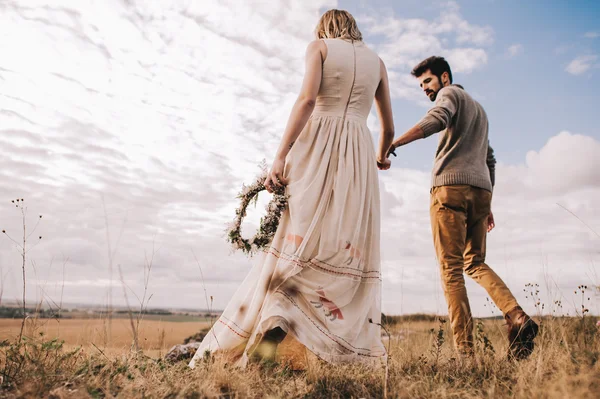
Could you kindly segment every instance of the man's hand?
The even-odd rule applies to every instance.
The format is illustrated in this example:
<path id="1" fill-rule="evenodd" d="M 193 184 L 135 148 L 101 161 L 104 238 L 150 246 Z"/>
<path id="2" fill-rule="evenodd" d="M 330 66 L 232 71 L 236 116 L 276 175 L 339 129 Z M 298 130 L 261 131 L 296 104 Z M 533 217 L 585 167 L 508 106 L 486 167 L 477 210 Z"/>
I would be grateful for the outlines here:
<path id="1" fill-rule="evenodd" d="M 283 174 L 285 163 L 285 159 L 275 159 L 272 166 L 270 171 L 264 183 L 266 189 L 269 193 L 273 193 L 273 186 L 280 186 L 287 185 L 287 180 L 283 179 Z"/>
<path id="2" fill-rule="evenodd" d="M 386 170 L 390 169 L 391 165 L 391 162 L 387 157 L 383 162 L 377 161 L 377 166 L 379 170 Z"/>
<path id="3" fill-rule="evenodd" d="M 395 150 L 397 147 L 396 145 L 392 143 L 392 145 L 390 147 L 386 156 L 388 159 L 392 154 L 395 157 L 397 157 L 397 153 L 396 155 Z"/>
<path id="4" fill-rule="evenodd" d="M 487 227 L 487 231 L 489 234 L 495 226 L 495 224 L 494 217 L 492 212 L 489 213 L 487 221 L 488 226 Z"/>

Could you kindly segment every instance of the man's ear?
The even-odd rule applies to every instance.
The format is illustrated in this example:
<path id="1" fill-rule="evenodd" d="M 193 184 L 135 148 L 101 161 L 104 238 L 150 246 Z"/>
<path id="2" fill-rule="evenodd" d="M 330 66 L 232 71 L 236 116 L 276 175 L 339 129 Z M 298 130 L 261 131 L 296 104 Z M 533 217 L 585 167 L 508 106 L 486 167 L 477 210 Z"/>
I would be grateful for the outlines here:
<path id="1" fill-rule="evenodd" d="M 450 81 L 448 72 L 443 72 L 441 76 L 442 83 L 442 87 L 446 87 L 446 86 L 450 85 Z"/>

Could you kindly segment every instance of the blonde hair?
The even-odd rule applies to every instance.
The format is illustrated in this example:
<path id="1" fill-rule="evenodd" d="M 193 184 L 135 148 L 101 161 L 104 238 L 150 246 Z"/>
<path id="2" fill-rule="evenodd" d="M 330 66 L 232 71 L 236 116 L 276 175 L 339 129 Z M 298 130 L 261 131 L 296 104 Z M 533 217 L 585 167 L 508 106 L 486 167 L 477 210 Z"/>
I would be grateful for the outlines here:
<path id="1" fill-rule="evenodd" d="M 348 11 L 335 9 L 331 9 L 323 14 L 320 19 L 315 30 L 315 32 L 317 39 L 330 38 L 338 38 L 349 39 L 355 41 L 362 41 L 362 34 L 358 28 L 355 19 Z"/>

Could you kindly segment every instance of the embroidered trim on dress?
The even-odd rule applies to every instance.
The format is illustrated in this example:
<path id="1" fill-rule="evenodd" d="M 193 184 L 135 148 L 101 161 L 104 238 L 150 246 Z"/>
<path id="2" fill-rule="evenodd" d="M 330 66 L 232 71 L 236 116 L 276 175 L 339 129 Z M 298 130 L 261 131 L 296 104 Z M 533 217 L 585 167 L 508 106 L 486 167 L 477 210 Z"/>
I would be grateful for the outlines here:
<path id="1" fill-rule="evenodd" d="M 221 320 L 221 318 L 220 317 L 218 321 L 225 326 L 230 330 L 233 332 L 237 335 L 244 339 L 248 339 L 251 337 L 249 336 L 245 336 L 239 333 L 228 324 Z"/>
<path id="2" fill-rule="evenodd" d="M 232 320 L 222 314 L 222 315 L 219 317 L 224 319 L 228 322 L 231 323 L 241 331 L 247 334 L 251 335 L 251 333 L 245 330 L 238 325 Z"/>
<path id="3" fill-rule="evenodd" d="M 343 268 L 350 269 L 363 274 L 372 273 L 377 273 L 377 276 L 365 276 L 357 274 L 346 272 L 340 272 L 328 269 L 314 262 L 317 262 L 325 264 L 332 267 L 337 267 L 326 263 L 314 258 L 308 261 L 304 261 L 298 258 L 293 260 L 294 255 L 286 254 L 273 248 L 269 248 L 279 253 L 279 254 L 270 251 L 264 251 L 266 254 L 275 256 L 276 258 L 283 259 L 287 261 L 292 262 L 296 264 L 301 267 L 304 267 L 308 264 L 313 266 L 326 272 L 335 274 L 348 276 L 353 277 L 359 279 L 376 279 L 381 281 L 380 272 L 375 270 L 371 271 L 362 271 L 355 269 L 338 266 L 338 268 Z"/>

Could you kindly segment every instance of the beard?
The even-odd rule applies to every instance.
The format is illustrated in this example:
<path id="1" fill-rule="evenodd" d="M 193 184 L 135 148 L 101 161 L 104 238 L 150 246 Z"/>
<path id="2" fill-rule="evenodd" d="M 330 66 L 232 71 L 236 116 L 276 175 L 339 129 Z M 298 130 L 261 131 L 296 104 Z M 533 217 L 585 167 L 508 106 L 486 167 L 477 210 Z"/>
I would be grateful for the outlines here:
<path id="1" fill-rule="evenodd" d="M 440 76 L 436 75 L 435 75 L 437 79 L 437 86 L 440 87 L 436 90 L 430 90 L 430 92 L 428 93 L 426 93 L 431 102 L 435 102 L 438 94 L 439 92 L 444 86 L 442 83 L 441 74 Z"/>
<path id="2" fill-rule="evenodd" d="M 436 99 L 438 94 L 439 90 L 435 91 L 432 90 L 431 92 L 427 94 L 427 95 L 431 102 L 435 102 Z"/>

